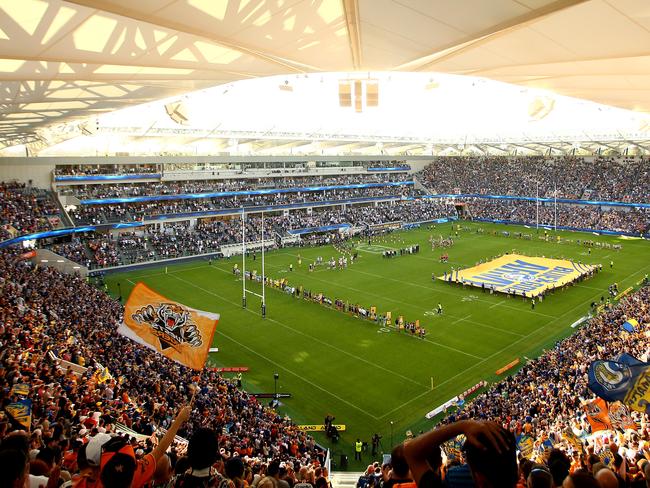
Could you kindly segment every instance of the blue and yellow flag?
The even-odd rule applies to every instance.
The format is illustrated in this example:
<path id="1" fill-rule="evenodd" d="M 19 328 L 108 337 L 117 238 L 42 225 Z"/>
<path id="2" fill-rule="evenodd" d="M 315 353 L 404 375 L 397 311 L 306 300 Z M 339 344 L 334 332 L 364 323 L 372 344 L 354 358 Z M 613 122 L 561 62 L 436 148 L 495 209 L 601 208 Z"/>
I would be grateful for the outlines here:
<path id="1" fill-rule="evenodd" d="M 465 440 L 466 440 L 465 435 L 461 434 L 455 438 L 447 441 L 440 446 L 443 451 L 447 457 L 451 460 L 462 460 L 462 451 Z"/>
<path id="2" fill-rule="evenodd" d="M 171 359 L 191 368 L 198 370 L 204 366 L 218 321 L 220 315 L 191 308 L 168 299 L 152 290 L 140 281 L 133 289 L 125 306 L 123 323 L 119 326 L 117 332 Z"/>
<path id="3" fill-rule="evenodd" d="M 633 410 L 650 414 L 650 363 L 644 363 L 629 355 L 625 355 L 624 361 L 608 361 L 598 360 L 591 363 L 588 373 L 588 385 L 592 392 L 601 398 L 609 402 L 619 401 Z"/>
<path id="4" fill-rule="evenodd" d="M 637 331 L 638 325 L 639 325 L 637 320 L 633 319 L 629 319 L 623 323 L 621 327 L 621 330 L 628 333 L 633 333 Z"/>
<path id="5" fill-rule="evenodd" d="M 95 376 L 97 383 L 104 383 L 113 379 L 113 377 L 108 369 L 99 363 L 97 363 L 97 371 L 95 372 Z"/>
<path id="6" fill-rule="evenodd" d="M 582 276 L 593 271 L 595 266 L 565 260 L 540 257 L 532 257 L 515 254 L 508 254 L 488 262 L 469 268 L 458 271 L 452 281 L 454 281 L 481 288 L 494 288 L 496 292 L 512 293 L 534 297 L 548 290 L 559 287 L 576 280 Z M 437 278 L 444 281 L 444 276 Z"/>
<path id="7" fill-rule="evenodd" d="M 12 388 L 10 394 L 15 394 L 21 396 L 27 396 L 29 393 L 30 388 L 28 384 L 20 383 L 16 383 Z"/>
<path id="8" fill-rule="evenodd" d="M 5 409 L 7 413 L 14 421 L 22 426 L 29 431 L 31 427 L 32 409 L 32 401 L 28 399 L 24 399 L 17 402 L 7 405 Z"/>
<path id="9" fill-rule="evenodd" d="M 574 451 L 579 452 L 583 452 L 583 445 L 580 439 L 576 435 L 571 427 L 567 427 L 562 433 L 563 438 L 565 439 L 567 443 L 573 447 Z"/>
<path id="10" fill-rule="evenodd" d="M 534 438 L 526 434 L 522 434 L 517 437 L 516 441 L 517 445 L 517 449 L 520 451 L 521 455 L 528 459 L 531 459 L 534 449 Z"/>
<path id="11" fill-rule="evenodd" d="M 610 467 L 613 466 L 614 462 L 614 455 L 609 447 L 603 447 L 597 454 L 601 461 L 606 467 Z"/>

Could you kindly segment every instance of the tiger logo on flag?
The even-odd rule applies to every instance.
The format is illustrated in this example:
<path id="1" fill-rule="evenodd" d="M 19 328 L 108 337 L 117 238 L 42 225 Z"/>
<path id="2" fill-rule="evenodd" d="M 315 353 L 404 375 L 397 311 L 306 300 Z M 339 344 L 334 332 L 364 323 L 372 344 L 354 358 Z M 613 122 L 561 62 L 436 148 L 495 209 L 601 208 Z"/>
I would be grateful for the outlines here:
<path id="1" fill-rule="evenodd" d="M 136 283 L 125 305 L 123 322 L 118 326 L 118 333 L 154 350 L 170 359 L 197 370 L 204 366 L 219 318 L 219 314 L 195 309 L 169 299 L 157 293 L 142 283 Z"/>
<path id="2" fill-rule="evenodd" d="M 133 320 L 140 324 L 145 324 L 152 328 L 152 333 L 158 338 L 162 350 L 182 344 L 187 344 L 194 347 L 199 347 L 203 344 L 200 332 L 196 325 L 192 320 L 190 313 L 178 304 L 174 303 L 162 303 L 154 305 L 150 304 L 138 310 L 131 316 Z"/>

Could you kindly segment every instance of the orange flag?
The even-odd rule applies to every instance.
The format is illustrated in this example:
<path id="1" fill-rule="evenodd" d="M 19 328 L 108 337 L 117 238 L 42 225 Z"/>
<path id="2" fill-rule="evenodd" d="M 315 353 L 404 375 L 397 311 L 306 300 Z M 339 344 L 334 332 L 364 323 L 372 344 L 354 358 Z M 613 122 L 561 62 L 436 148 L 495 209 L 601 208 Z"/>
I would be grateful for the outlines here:
<path id="1" fill-rule="evenodd" d="M 612 430 L 612 425 L 610 420 L 607 402 L 601 398 L 597 398 L 591 401 L 587 402 L 583 406 L 587 414 L 587 418 L 592 428 L 592 433 L 602 430 Z"/>
<path id="2" fill-rule="evenodd" d="M 218 314 L 193 309 L 168 299 L 152 290 L 140 281 L 133 289 L 125 306 L 124 321 L 118 328 L 118 333 L 160 353 L 169 358 L 193 369 L 200 369 L 204 366 L 216 327 L 219 318 Z"/>

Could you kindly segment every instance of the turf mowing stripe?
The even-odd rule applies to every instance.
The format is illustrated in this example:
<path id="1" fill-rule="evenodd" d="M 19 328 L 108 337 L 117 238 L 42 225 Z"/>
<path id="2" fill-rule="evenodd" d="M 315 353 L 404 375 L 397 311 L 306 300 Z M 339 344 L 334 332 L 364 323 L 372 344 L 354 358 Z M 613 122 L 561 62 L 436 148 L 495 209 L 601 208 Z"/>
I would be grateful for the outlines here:
<path id="1" fill-rule="evenodd" d="M 381 370 L 399 377 L 404 380 L 409 381 L 421 387 L 428 388 L 428 385 L 424 385 L 410 378 L 395 372 L 389 369 L 355 355 L 326 342 L 315 338 L 297 329 L 295 329 L 275 319 L 266 316 L 266 320 L 273 322 L 283 327 L 306 337 L 313 342 L 317 342 L 325 346 L 329 347 L 353 358 L 354 359 L 375 367 Z M 213 292 L 177 276 L 173 275 L 174 278 L 197 288 L 203 291 L 219 298 L 226 302 L 239 307 L 239 304 Z M 261 315 L 261 314 L 247 308 L 245 310 L 256 315 Z M 228 272 L 220 268 L 216 268 L 221 271 Z"/>
<path id="2" fill-rule="evenodd" d="M 392 299 L 376 293 L 365 290 L 365 291 L 338 283 L 337 285 L 357 292 L 375 296 L 381 299 L 399 304 L 403 304 L 426 311 L 429 310 L 421 305 L 412 304 L 403 300 Z M 519 333 L 473 321 L 467 320 L 467 322 L 486 328 L 492 329 L 507 334 L 513 335 L 521 338 L 524 335 Z M 313 277 L 312 279 L 325 283 L 329 283 L 329 281 L 320 279 Z M 458 316 L 451 314 L 446 314 L 446 316 L 453 318 L 459 318 Z M 275 265 L 267 264 L 267 266 L 281 268 L 281 265 Z M 424 340 L 434 344 L 440 344 L 426 338 Z M 482 357 L 476 356 L 463 352 L 478 359 L 482 359 Z M 513 307 L 506 307 L 518 311 L 520 310 Z M 393 280 L 403 283 L 407 283 L 400 280 Z M 545 316 L 554 317 L 546 314 L 541 314 Z M 358 271 L 359 273 L 370 274 L 360 271 Z M 450 348 L 450 346 L 441 345 L 444 347 Z M 459 350 L 452 348 L 452 350 L 459 351 Z M 421 287 L 421 285 L 416 285 Z"/>
<path id="3" fill-rule="evenodd" d="M 387 277 L 364 271 L 353 269 L 347 268 L 351 271 L 397 282 L 406 285 L 418 287 L 437 292 L 445 293 L 457 297 L 457 293 L 451 292 L 441 289 L 440 290 L 436 289 L 416 283 L 401 280 L 393 278 Z M 553 315 L 545 314 L 540 312 L 536 312 L 531 310 L 522 310 L 518 308 L 506 306 L 505 308 L 509 308 L 517 311 L 518 312 L 530 313 L 551 318 L 553 318 Z M 491 301 L 486 300 L 478 298 L 476 301 L 487 303 L 491 303 Z M 480 288 L 475 287 L 479 290 Z"/>
<path id="4" fill-rule="evenodd" d="M 257 351 L 234 339 L 221 331 L 220 330 L 220 335 L 230 340 L 236 344 L 267 361 L 280 369 L 281 369 L 300 379 L 306 383 L 314 387 L 335 398 L 353 408 L 378 421 L 379 418 L 354 404 L 344 399 L 315 383 L 314 383 L 307 379 L 302 375 L 298 374 L 282 365 L 265 356 Z M 203 288 L 199 287 L 197 288 L 201 289 Z"/>
<path id="5" fill-rule="evenodd" d="M 536 329 L 514 342 L 477 363 L 470 366 L 464 370 L 435 386 L 440 387 L 446 384 L 478 366 L 502 353 L 517 344 L 523 341 L 538 332 L 543 330 L 555 321 L 572 312 L 579 307 L 584 305 L 584 303 L 578 303 L 576 306 L 559 316 L 554 320 Z M 423 393 L 415 397 L 401 405 L 381 416 L 380 419 L 385 417 L 409 404 L 425 395 L 428 392 L 423 392 Z M 432 393 L 436 389 L 430 390 Z"/>
<path id="6" fill-rule="evenodd" d="M 424 340 L 425 341 L 443 348 L 465 355 L 472 357 L 476 359 L 484 359 L 480 356 L 478 356 L 447 345 L 433 341 L 425 337 Z M 398 303 L 402 303 L 419 308 L 423 308 L 420 306 L 418 306 L 399 300 L 390 299 L 378 294 L 373 293 L 344 285 L 339 283 L 338 286 L 352 290 L 360 293 L 364 293 L 376 296 L 380 298 Z M 274 267 L 278 268 L 282 268 L 282 265 L 274 265 L 266 264 L 266 266 Z M 315 278 L 311 278 L 319 281 L 329 283 L 328 281 Z M 221 271 L 228 271 L 221 269 Z"/>
<path id="7" fill-rule="evenodd" d="M 267 317 L 267 320 L 274 322 L 285 328 L 293 331 L 306 337 L 312 341 L 317 342 L 334 349 L 356 359 L 360 360 L 365 363 L 373 366 L 404 379 L 424 388 L 428 388 L 428 385 L 421 384 L 409 377 L 405 376 L 383 367 L 375 363 L 368 361 L 337 347 L 333 345 L 315 338 L 312 336 L 272 318 Z M 230 272 L 218 266 L 211 267 L 230 275 Z M 246 309 L 248 311 L 256 315 L 260 315 L 259 313 Z M 324 309 L 334 311 L 334 309 L 328 308 Z M 435 344 L 435 342 L 429 340 L 428 342 Z M 477 355 L 473 357 L 480 359 Z M 181 279 L 179 278 L 175 276 L 175 278 Z M 426 337 L 424 340 L 427 341 Z"/>

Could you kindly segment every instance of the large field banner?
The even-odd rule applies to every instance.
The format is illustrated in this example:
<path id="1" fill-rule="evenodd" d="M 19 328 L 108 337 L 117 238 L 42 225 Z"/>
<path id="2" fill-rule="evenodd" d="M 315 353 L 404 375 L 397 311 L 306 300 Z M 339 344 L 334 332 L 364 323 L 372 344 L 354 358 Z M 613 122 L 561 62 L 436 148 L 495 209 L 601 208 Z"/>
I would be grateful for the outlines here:
<path id="1" fill-rule="evenodd" d="M 445 281 L 457 282 L 478 287 L 483 287 L 504 293 L 514 293 L 520 295 L 525 293 L 527 297 L 534 297 L 549 289 L 560 287 L 594 271 L 597 266 L 578 263 L 566 260 L 537 257 L 531 257 L 515 254 L 508 254 L 491 261 L 438 278 Z"/>
<path id="2" fill-rule="evenodd" d="M 168 299 L 152 290 L 142 283 L 137 283 L 133 289 L 125 306 L 124 315 L 124 321 L 118 328 L 118 333 L 130 338 L 143 345 L 171 359 L 194 369 L 201 369 L 205 362 L 220 315 L 191 308 Z"/>

